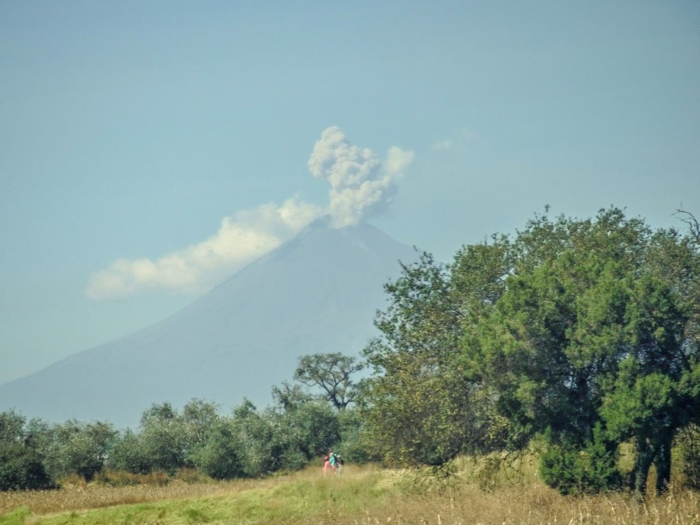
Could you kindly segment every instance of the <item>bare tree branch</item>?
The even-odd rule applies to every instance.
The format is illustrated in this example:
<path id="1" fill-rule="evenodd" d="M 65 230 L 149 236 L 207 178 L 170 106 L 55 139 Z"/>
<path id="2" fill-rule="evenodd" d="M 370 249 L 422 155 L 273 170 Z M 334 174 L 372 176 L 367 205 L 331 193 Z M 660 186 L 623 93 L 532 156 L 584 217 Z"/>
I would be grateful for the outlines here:
<path id="1" fill-rule="evenodd" d="M 673 215 L 677 216 L 679 219 L 687 225 L 692 236 L 700 243 L 700 223 L 696 217 L 690 212 L 685 210 L 681 206 Z"/>

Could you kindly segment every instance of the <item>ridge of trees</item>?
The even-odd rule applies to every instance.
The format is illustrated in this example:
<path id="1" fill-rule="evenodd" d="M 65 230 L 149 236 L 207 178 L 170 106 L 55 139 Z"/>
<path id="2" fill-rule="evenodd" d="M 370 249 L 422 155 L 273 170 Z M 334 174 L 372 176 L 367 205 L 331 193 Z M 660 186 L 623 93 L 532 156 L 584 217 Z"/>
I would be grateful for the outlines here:
<path id="1" fill-rule="evenodd" d="M 194 398 L 179 411 L 168 402 L 154 404 L 143 412 L 138 429 L 117 430 L 107 422 L 83 423 L 73 420 L 60 424 L 50 424 L 38 419 L 29 420 L 13 411 L 0 413 L 0 490 L 44 489 L 56 487 L 59 480 L 75 474 L 89 482 L 107 469 L 137 475 L 161 472 L 171 475 L 184 468 L 194 469 L 214 479 L 225 479 L 264 476 L 280 470 L 297 470 L 342 442 L 344 456 L 359 463 L 371 459 L 360 443 L 360 419 L 351 406 L 355 385 L 350 376 L 362 368 L 354 358 L 333 354 L 301 358 L 297 372 L 300 377 L 313 377 L 324 386 L 321 395 L 311 389 L 285 383 L 273 388 L 274 405 L 259 411 L 248 399 L 235 407 L 229 415 L 222 414 L 217 404 Z"/>

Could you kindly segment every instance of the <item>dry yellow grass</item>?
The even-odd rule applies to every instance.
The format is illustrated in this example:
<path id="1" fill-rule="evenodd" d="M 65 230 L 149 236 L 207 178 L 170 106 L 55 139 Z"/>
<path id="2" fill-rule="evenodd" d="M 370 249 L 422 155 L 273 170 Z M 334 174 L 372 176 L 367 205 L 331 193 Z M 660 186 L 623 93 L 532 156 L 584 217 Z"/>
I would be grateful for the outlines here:
<path id="1" fill-rule="evenodd" d="M 565 497 L 539 483 L 528 486 L 502 488 L 490 493 L 486 493 L 473 486 L 462 487 L 447 494 L 404 497 L 399 497 L 391 504 L 379 509 L 367 509 L 362 516 L 335 516 L 333 521 L 308 521 L 307 523 L 332 523 L 338 525 L 523 525 L 583 524 L 590 525 L 700 525 L 700 499 L 697 493 L 686 491 L 676 492 L 660 498 L 650 497 L 640 505 L 628 494 L 599 495 L 579 498 Z"/>

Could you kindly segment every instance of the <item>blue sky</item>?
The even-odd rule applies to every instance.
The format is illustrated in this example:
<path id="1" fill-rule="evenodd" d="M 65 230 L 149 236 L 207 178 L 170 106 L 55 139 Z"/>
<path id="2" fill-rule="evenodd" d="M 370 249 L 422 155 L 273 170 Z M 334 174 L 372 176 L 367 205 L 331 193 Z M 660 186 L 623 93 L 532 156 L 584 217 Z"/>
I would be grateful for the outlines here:
<path id="1" fill-rule="evenodd" d="M 309 160 L 325 129 L 340 126 L 344 150 L 359 154 L 367 147 L 392 186 L 369 221 L 404 243 L 417 245 L 448 261 L 461 244 L 479 241 L 492 232 L 512 232 L 549 203 L 553 213 L 587 217 L 613 204 L 657 227 L 683 226 L 672 214 L 680 205 L 700 215 L 700 4 L 694 1 L 546 2 L 309 2 L 7 1 L 0 9 L 0 382 L 31 373 L 67 355 L 143 327 L 181 308 L 222 275 L 293 234 L 304 220 L 332 206 L 332 174 L 311 174 Z M 192 263 L 200 251 L 216 244 L 236 261 L 198 265 L 186 287 L 182 275 L 165 275 L 169 261 Z M 148 273 L 141 284 L 106 290 L 107 278 L 126 279 L 115 261 L 130 275 Z M 259 243 L 235 260 L 241 236 Z M 400 168 L 392 171 L 391 152 L 399 152 Z"/>

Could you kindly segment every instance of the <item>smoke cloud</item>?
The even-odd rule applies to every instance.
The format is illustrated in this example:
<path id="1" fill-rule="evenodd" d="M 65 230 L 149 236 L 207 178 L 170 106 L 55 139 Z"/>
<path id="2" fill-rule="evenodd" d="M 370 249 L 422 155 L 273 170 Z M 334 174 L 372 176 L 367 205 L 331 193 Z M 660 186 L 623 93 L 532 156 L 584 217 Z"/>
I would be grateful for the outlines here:
<path id="1" fill-rule="evenodd" d="M 293 198 L 287 200 L 281 206 L 271 203 L 224 218 L 216 234 L 201 242 L 155 259 L 116 259 L 106 268 L 91 275 L 85 291 L 87 297 L 96 300 L 114 300 L 150 292 L 165 291 L 197 295 L 205 292 L 242 267 L 275 248 L 323 214 L 330 214 L 332 226 L 338 228 L 356 224 L 363 219 L 385 210 L 396 190 L 395 184 L 405 168 L 413 161 L 414 153 L 395 146 L 389 149 L 384 164 L 370 149 L 361 149 L 350 144 L 339 127 L 330 127 L 324 131 L 316 143 L 308 164 L 312 175 L 328 180 L 330 184 L 328 208 L 324 208 Z"/>
<path id="2" fill-rule="evenodd" d="M 87 297 L 96 300 L 114 300 L 148 292 L 169 290 L 187 294 L 197 295 L 205 292 L 229 275 L 278 246 L 323 213 L 323 209 L 293 198 L 285 202 L 279 207 L 272 203 L 263 205 L 253 210 L 242 211 L 231 217 L 224 217 L 217 233 L 208 239 L 185 249 L 173 252 L 157 259 L 117 259 L 105 269 L 91 275 L 85 291 Z"/>
<path id="3" fill-rule="evenodd" d="M 320 139 L 316 142 L 313 152 L 308 162 L 309 169 L 314 176 L 326 179 L 330 183 L 329 198 L 329 212 L 334 227 L 338 228 L 357 224 L 361 219 L 370 217 L 385 210 L 396 191 L 396 182 L 406 167 L 412 162 L 414 155 L 412 151 L 404 151 L 395 146 L 389 150 L 384 166 L 375 153 L 366 148 L 362 149 L 350 144 L 342 130 L 337 127 L 331 127 L 323 131 Z"/>

